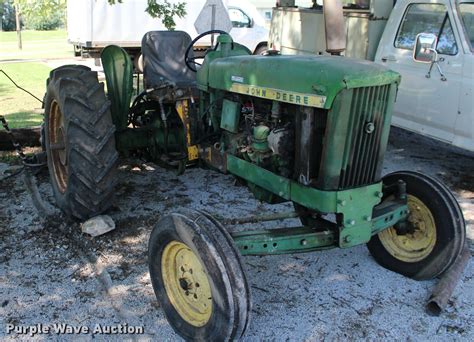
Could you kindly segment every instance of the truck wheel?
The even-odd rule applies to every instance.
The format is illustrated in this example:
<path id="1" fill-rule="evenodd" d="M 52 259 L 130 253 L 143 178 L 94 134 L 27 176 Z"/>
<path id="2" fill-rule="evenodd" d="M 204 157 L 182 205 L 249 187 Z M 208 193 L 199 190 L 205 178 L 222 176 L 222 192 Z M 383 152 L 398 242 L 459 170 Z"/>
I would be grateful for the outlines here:
<path id="1" fill-rule="evenodd" d="M 410 212 L 407 222 L 412 231 L 403 235 L 398 235 L 394 227 L 389 228 L 372 237 L 367 245 L 370 252 L 376 261 L 386 268 L 393 271 L 418 280 L 431 279 L 441 274 L 451 266 L 463 248 L 466 233 L 464 219 L 459 205 L 449 190 L 437 180 L 415 172 L 404 171 L 390 174 L 383 178 L 384 184 L 393 184 L 400 180 L 406 182 L 408 208 Z"/>
<path id="2" fill-rule="evenodd" d="M 266 45 L 261 45 L 256 48 L 254 52 L 254 55 L 262 55 L 268 50 L 268 46 L 265 44 Z"/>
<path id="3" fill-rule="evenodd" d="M 98 215 L 110 207 L 116 179 L 115 174 L 115 168 L 118 156 L 115 146 L 115 140 L 114 136 L 115 128 L 112 122 L 110 110 L 110 103 L 105 96 L 103 84 L 98 82 L 97 73 L 84 66 L 75 66 L 69 65 L 52 70 L 47 83 L 47 91 L 45 99 L 45 137 L 44 142 L 47 155 L 49 172 L 53 190 L 57 205 L 68 215 L 83 220 Z"/>
<path id="4" fill-rule="evenodd" d="M 155 294 L 170 324 L 176 332 L 186 340 L 212 341 L 216 339 L 226 341 L 240 339 L 244 333 L 248 324 L 251 307 L 249 286 L 241 263 L 239 253 L 227 231 L 214 219 L 206 214 L 194 211 L 185 210 L 164 217 L 157 223 L 151 234 L 149 242 L 148 257 L 150 275 Z"/>
<path id="5" fill-rule="evenodd" d="M 74 57 L 80 57 L 82 54 L 82 50 L 81 52 L 82 48 L 80 46 L 76 45 L 73 46 L 74 52 Z"/>

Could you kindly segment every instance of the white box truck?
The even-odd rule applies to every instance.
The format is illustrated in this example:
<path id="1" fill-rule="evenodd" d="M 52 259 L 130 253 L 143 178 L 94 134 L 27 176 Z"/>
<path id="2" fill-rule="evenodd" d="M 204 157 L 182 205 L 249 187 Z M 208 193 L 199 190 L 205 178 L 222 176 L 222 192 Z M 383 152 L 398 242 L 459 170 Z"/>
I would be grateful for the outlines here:
<path id="1" fill-rule="evenodd" d="M 68 42 L 73 44 L 77 55 L 81 54 L 86 57 L 99 57 L 101 51 L 105 46 L 114 44 L 123 47 L 134 58 L 139 56 L 142 37 L 146 32 L 166 29 L 159 18 L 152 18 L 145 10 L 147 6 L 147 0 L 125 0 L 121 3 L 109 5 L 107 0 L 67 0 Z M 260 53 L 266 49 L 269 31 L 265 26 L 265 21 L 254 6 L 245 0 L 228 0 L 223 2 L 227 9 L 232 25 L 230 34 L 235 41 L 246 46 L 254 53 Z M 205 5 L 207 0 L 183 0 L 186 4 L 186 16 L 182 18 L 175 18 L 176 25 L 175 29 L 185 31 L 193 38 L 198 35 L 194 24 L 199 14 Z M 201 48 L 210 47 L 210 41 L 201 40 Z M 170 4 L 181 0 L 169 0 Z"/>

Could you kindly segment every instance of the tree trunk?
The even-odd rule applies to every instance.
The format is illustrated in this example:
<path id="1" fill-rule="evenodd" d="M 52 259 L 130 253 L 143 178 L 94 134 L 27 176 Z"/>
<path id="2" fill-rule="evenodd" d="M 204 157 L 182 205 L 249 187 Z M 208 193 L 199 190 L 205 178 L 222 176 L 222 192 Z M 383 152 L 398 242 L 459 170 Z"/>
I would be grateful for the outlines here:
<path id="1" fill-rule="evenodd" d="M 41 127 L 39 125 L 38 127 L 11 129 L 13 135 L 13 139 L 23 147 L 28 146 L 40 146 Z M 4 130 L 0 128 L 0 150 L 14 150 L 14 147 L 11 141 L 11 136 Z"/>
<path id="2" fill-rule="evenodd" d="M 22 47 L 22 43 L 21 30 L 21 26 L 19 8 L 19 3 L 15 4 L 15 9 L 16 27 L 18 43 L 18 47 L 21 51 Z"/>

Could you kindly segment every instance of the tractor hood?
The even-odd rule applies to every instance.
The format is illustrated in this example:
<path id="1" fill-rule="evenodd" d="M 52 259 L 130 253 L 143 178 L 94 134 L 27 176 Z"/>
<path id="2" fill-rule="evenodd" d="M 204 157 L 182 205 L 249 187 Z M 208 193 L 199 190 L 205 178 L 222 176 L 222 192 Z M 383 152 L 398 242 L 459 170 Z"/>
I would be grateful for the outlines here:
<path id="1" fill-rule="evenodd" d="M 270 55 L 266 56 L 238 56 L 219 58 L 210 61 L 205 71 L 207 74 L 197 78 L 201 87 L 217 89 L 290 103 L 321 108 L 330 109 L 335 98 L 341 90 L 361 87 L 385 85 L 400 81 L 399 74 L 372 62 L 336 56 L 293 56 Z"/>

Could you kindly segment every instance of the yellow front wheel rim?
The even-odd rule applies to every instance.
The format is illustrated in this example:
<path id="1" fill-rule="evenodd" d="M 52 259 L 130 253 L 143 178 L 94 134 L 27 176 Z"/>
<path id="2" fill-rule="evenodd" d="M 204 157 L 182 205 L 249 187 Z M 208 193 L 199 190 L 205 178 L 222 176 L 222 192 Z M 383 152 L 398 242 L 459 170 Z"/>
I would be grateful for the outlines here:
<path id="1" fill-rule="evenodd" d="M 436 243 L 436 225 L 432 214 L 428 207 L 419 199 L 412 195 L 407 195 L 407 203 L 410 213 L 408 220 L 415 230 L 411 233 L 403 235 L 398 235 L 396 229 L 393 227 L 387 229 L 378 234 L 380 240 L 386 251 L 399 260 L 410 263 L 418 262 L 426 258 L 433 250 Z"/>
<path id="2" fill-rule="evenodd" d="M 211 289 L 208 278 L 200 261 L 196 255 L 189 247 L 182 243 L 177 241 L 172 241 L 164 249 L 161 260 L 162 276 L 167 296 L 175 309 L 183 320 L 195 327 L 203 327 L 209 320 L 212 313 L 212 302 Z"/>

